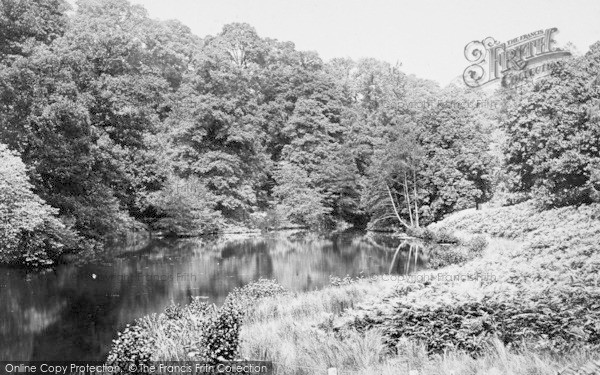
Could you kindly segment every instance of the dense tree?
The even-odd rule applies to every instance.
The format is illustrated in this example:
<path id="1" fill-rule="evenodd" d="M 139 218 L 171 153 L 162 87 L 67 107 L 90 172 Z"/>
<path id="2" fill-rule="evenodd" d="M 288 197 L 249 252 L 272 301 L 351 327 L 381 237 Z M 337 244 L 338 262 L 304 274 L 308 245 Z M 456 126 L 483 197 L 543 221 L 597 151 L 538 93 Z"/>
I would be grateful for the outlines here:
<path id="1" fill-rule="evenodd" d="M 222 218 L 219 212 L 213 209 L 216 204 L 213 196 L 198 178 L 182 179 L 171 175 L 160 191 L 149 193 L 148 200 L 154 211 L 152 227 L 168 235 L 180 236 L 185 235 L 194 235 L 217 232 L 222 224 Z"/>
<path id="2" fill-rule="evenodd" d="M 67 17 L 65 12 L 69 7 L 68 2 L 61 0 L 47 0 L 43 1 L 29 0 L 0 0 L 0 61 L 4 61 L 8 58 L 29 53 L 36 44 L 48 44 L 53 40 L 64 33 L 67 23 Z"/>
<path id="3" fill-rule="evenodd" d="M 326 193 L 323 188 L 316 186 L 305 170 L 299 166 L 286 162 L 282 162 L 276 172 L 274 177 L 278 185 L 274 188 L 274 195 L 278 200 L 277 210 L 280 212 L 280 216 L 288 219 L 295 223 L 313 226 L 327 225 L 327 215 L 331 214 L 331 210 L 326 204 Z"/>
<path id="4" fill-rule="evenodd" d="M 66 250 L 71 250 L 77 246 L 78 237 L 57 218 L 57 210 L 49 206 L 40 198 L 32 192 L 33 187 L 27 178 L 25 165 L 17 155 L 9 150 L 5 145 L 0 143 L 0 218 L 0 262 L 4 263 L 19 264 L 30 266 L 43 266 L 51 264 Z"/>
<path id="5" fill-rule="evenodd" d="M 441 90 L 428 82 L 405 76 L 396 68 L 369 60 L 359 62 L 349 81 L 356 91 L 353 109 L 354 115 L 350 116 L 351 138 L 357 164 L 365 172 L 366 182 L 363 194 L 363 206 L 371 212 L 373 223 L 382 224 L 400 221 L 403 226 L 417 225 L 417 216 L 421 224 L 435 220 L 452 211 L 477 205 L 490 198 L 492 185 L 492 169 L 496 162 L 489 149 L 490 140 L 489 135 L 495 124 L 480 113 L 477 103 L 483 100 L 478 93 L 469 93 L 455 86 Z"/>
<path id="6" fill-rule="evenodd" d="M 451 88 L 447 91 L 443 91 L 438 95 L 434 104 L 420 119 L 421 129 L 418 142 L 425 148 L 425 165 L 422 171 L 427 193 L 426 203 L 432 219 L 436 220 L 448 213 L 478 205 L 489 199 L 492 191 L 492 178 L 491 174 L 495 161 L 490 151 L 490 129 L 476 117 L 476 109 L 468 108 L 471 102 L 467 93 L 455 88 Z"/>
<path id="7" fill-rule="evenodd" d="M 597 198 L 598 186 L 598 169 L 600 165 L 600 123 L 596 114 L 600 97 L 600 87 L 598 78 L 600 73 L 600 43 L 595 43 L 586 55 L 559 63 L 550 76 L 529 85 L 505 92 L 506 104 L 502 123 L 508 138 L 505 150 L 508 168 L 513 178 L 513 191 L 531 193 L 544 205 L 551 206 L 589 202 Z"/>
<path id="8" fill-rule="evenodd" d="M 0 134 L 12 148 L 22 153 L 25 162 L 32 167 L 31 174 L 36 190 L 49 204 L 60 209 L 60 215 L 75 223 L 75 227 L 89 237 L 101 238 L 132 226 L 133 218 L 142 219 L 149 204 L 145 201 L 146 193 L 160 189 L 168 171 L 158 153 L 160 134 L 164 132 L 162 123 L 170 111 L 169 95 L 180 83 L 189 63 L 196 40 L 187 30 L 173 23 L 162 25 L 149 20 L 141 7 L 130 6 L 126 1 L 115 0 L 108 2 L 81 1 L 68 30 L 50 44 L 37 46 L 28 57 L 19 59 L 3 70 L 2 107 L 0 111 Z M 157 45 L 157 40 L 162 40 L 163 44 Z"/>
<path id="9" fill-rule="evenodd" d="M 149 20 L 145 10 L 124 0 L 81 0 L 69 17 L 62 1 L 0 0 L 0 79 L 0 141 L 19 154 L 27 167 L 31 193 L 41 198 L 54 219 L 70 225 L 89 240 L 103 240 L 108 236 L 143 227 L 173 234 L 213 232 L 230 222 L 250 224 L 255 216 L 267 211 L 304 225 L 323 225 L 342 220 L 363 226 L 368 220 L 414 226 L 434 220 L 453 210 L 480 203 L 490 196 L 489 132 L 494 124 L 485 121 L 489 114 L 470 109 L 464 102 L 475 94 L 439 89 L 434 83 L 403 74 L 400 67 L 371 59 L 337 59 L 325 64 L 316 53 L 298 51 L 292 43 L 263 38 L 249 24 L 227 24 L 219 34 L 199 39 L 180 23 Z"/>
<path id="10" fill-rule="evenodd" d="M 419 227 L 422 222 L 423 215 L 429 212 L 423 212 L 423 205 L 426 200 L 423 189 L 424 185 L 423 173 L 425 168 L 424 151 L 410 127 L 404 127 L 396 130 L 394 137 L 375 151 L 372 163 L 368 171 L 365 188 L 363 192 L 363 204 L 372 215 L 372 224 L 377 226 L 389 222 L 399 223 L 405 230 L 412 227 Z"/>
<path id="11" fill-rule="evenodd" d="M 194 68 L 178 95 L 178 103 L 171 118 L 172 128 L 171 134 L 176 150 L 174 155 L 178 172 L 183 176 L 196 176 L 205 180 L 207 188 L 214 194 L 218 208 L 228 216 L 241 219 L 257 205 L 256 187 L 264 177 L 266 159 L 260 151 L 260 120 L 256 114 L 259 100 L 254 77 L 262 61 L 261 49 L 263 43 L 248 25 L 231 25 L 215 38 L 207 38 L 203 52 L 194 63 Z"/>

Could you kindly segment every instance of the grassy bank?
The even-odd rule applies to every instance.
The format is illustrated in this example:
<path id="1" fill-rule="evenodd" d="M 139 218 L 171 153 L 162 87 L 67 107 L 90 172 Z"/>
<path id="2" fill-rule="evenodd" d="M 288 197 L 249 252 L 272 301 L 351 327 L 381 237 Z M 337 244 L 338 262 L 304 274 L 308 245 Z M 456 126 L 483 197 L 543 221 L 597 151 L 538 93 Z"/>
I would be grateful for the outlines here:
<path id="1" fill-rule="evenodd" d="M 408 374 L 408 370 L 417 370 L 423 374 L 555 374 L 560 370 L 572 367 L 579 368 L 594 359 L 599 359 L 598 354 L 590 350 L 565 355 L 528 349 L 510 350 L 498 339 L 491 340 L 489 346 L 477 358 L 466 352 L 454 351 L 433 355 L 429 355 L 425 345 L 411 340 L 399 340 L 396 350 L 390 350 L 384 330 L 378 328 L 361 331 L 343 328 L 343 317 L 336 319 L 336 312 L 346 307 L 362 304 L 367 311 L 382 300 L 366 298 L 357 304 L 355 292 L 367 290 L 378 291 L 384 286 L 395 288 L 387 282 L 362 282 L 302 295 L 298 298 L 284 297 L 261 302 L 242 330 L 241 355 L 247 358 L 275 361 L 278 374 L 325 374 L 328 367 L 337 367 L 342 373 L 369 374 Z M 390 301 L 384 300 L 383 305 L 390 307 Z"/>
<path id="2" fill-rule="evenodd" d="M 600 289 L 598 285 L 600 225 L 600 206 L 572 207 L 540 212 L 526 203 L 516 206 L 458 213 L 433 226 L 433 230 L 459 231 L 505 237 L 488 239 L 488 245 L 476 259 L 435 270 L 425 271 L 411 278 L 388 280 L 375 277 L 365 280 L 350 281 L 315 292 L 296 294 L 286 293 L 267 283 L 256 290 L 251 288 L 233 294 L 248 294 L 243 303 L 231 303 L 244 315 L 238 317 L 242 327 L 234 331 L 239 339 L 234 357 L 275 361 L 277 374 L 325 374 L 328 367 L 337 367 L 342 373 L 387 374 L 416 370 L 423 374 L 555 374 L 560 370 L 580 368 L 600 359 Z M 198 358 L 207 321 L 217 322 L 229 312 L 205 314 L 204 309 L 183 308 L 176 315 L 172 311 L 146 318 L 139 335 L 126 335 L 134 348 L 144 348 L 146 358 L 157 360 Z M 262 292 L 274 287 L 277 293 Z"/>

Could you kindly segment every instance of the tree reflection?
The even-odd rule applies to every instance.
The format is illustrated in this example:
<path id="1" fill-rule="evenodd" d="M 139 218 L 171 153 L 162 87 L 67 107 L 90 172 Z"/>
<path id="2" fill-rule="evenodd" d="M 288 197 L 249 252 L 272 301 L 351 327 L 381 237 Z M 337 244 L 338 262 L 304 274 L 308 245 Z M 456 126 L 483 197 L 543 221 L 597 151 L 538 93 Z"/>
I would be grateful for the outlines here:
<path id="1" fill-rule="evenodd" d="M 379 236 L 369 239 L 359 233 L 328 236 L 303 233 L 284 234 L 252 238 L 222 239 L 155 240 L 142 246 L 114 248 L 110 257 L 85 264 L 61 266 L 50 272 L 30 275 L 18 270 L 0 269 L 0 342 L 5 343 L 0 348 L 0 360 L 11 360 L 102 359 L 106 354 L 115 333 L 137 318 L 152 313 L 161 312 L 171 303 L 188 303 L 191 296 L 205 296 L 209 301 L 220 304 L 229 291 L 259 278 L 277 279 L 286 288 L 298 291 L 312 290 L 329 284 L 330 275 L 338 276 L 391 273 L 402 274 L 415 271 L 424 266 L 422 245 Z"/>

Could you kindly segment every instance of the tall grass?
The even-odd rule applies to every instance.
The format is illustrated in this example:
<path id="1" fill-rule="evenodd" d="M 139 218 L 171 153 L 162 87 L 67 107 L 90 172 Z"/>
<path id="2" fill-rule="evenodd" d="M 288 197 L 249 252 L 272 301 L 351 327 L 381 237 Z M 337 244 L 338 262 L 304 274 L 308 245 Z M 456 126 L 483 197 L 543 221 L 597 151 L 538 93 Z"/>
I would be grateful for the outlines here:
<path id="1" fill-rule="evenodd" d="M 326 288 L 320 291 L 290 294 L 258 300 L 246 313 L 242 330 L 242 335 L 252 327 L 260 327 L 260 333 L 266 343 L 270 331 L 276 336 L 279 329 L 285 329 L 285 323 L 292 327 L 305 324 L 308 320 L 324 321 L 349 309 L 358 307 L 360 303 L 366 303 L 372 299 L 381 299 L 385 295 L 391 293 L 393 282 L 372 283 L 362 282 L 335 288 Z M 188 360 L 201 334 L 200 329 L 202 318 L 185 308 L 178 319 L 170 319 L 163 314 L 153 314 L 144 318 L 147 336 L 153 339 L 152 360 Z M 253 360 L 265 357 L 241 353 L 246 357 Z M 268 322 L 280 322 L 272 325 Z"/>
<path id="2" fill-rule="evenodd" d="M 241 355 L 246 359 L 274 361 L 276 374 L 326 374 L 329 367 L 336 367 L 340 374 L 378 374 L 387 375 L 408 374 L 411 369 L 425 375 L 473 374 L 555 375 L 565 368 L 578 368 L 593 360 L 600 360 L 600 353 L 582 351 L 563 355 L 538 352 L 525 348 L 518 351 L 506 348 L 499 340 L 494 340 L 481 356 L 474 358 L 468 353 L 452 351 L 439 355 L 429 356 L 423 345 L 409 340 L 401 340 L 394 351 L 386 347 L 384 333 L 377 329 L 368 330 L 363 333 L 338 328 L 335 317 L 345 309 L 363 303 L 368 303 L 370 293 L 383 294 L 380 282 L 372 283 L 361 281 L 356 283 L 309 293 L 263 300 L 256 307 L 241 331 Z"/>
<path id="3" fill-rule="evenodd" d="M 265 300 L 258 304 L 249 315 L 241 333 L 241 355 L 245 358 L 273 361 L 278 374 L 313 374 L 326 371 L 330 367 L 366 370 L 374 364 L 380 362 L 386 354 L 387 350 L 381 339 L 381 332 L 374 330 L 361 334 L 357 332 L 346 332 L 343 337 L 333 333 L 334 318 L 350 308 L 356 307 L 362 303 L 369 303 L 370 298 L 379 299 L 390 292 L 391 282 L 374 283 L 362 281 L 353 284 L 327 288 L 317 291 Z"/>

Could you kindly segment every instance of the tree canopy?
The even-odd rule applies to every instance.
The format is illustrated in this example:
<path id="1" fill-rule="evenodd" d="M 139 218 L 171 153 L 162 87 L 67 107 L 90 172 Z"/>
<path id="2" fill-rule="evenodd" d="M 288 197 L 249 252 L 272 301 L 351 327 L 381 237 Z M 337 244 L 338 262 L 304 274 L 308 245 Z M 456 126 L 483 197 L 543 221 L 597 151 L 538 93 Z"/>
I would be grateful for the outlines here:
<path id="1" fill-rule="evenodd" d="M 584 56 L 559 65 L 550 77 L 522 89 L 493 94 L 505 104 L 499 128 L 494 111 L 472 105 L 488 96 L 454 85 L 441 89 L 435 83 L 402 73 L 402 67 L 373 59 L 323 61 L 316 53 L 297 50 L 293 43 L 261 37 L 250 24 L 228 23 L 217 36 L 195 37 L 187 27 L 175 21 L 162 22 L 150 19 L 143 8 L 123 0 L 80 0 L 72 13 L 61 0 L 0 0 L 0 143 L 18 182 L 2 185 L 5 197 L 16 191 L 38 211 L 31 225 L 11 221 L 12 234 L 50 226 L 94 242 L 132 230 L 149 229 L 175 235 L 214 232 L 232 223 L 250 225 L 257 213 L 271 212 L 291 223 L 323 227 L 344 221 L 356 224 L 418 226 L 434 221 L 455 210 L 474 207 L 490 199 L 500 171 L 506 171 L 514 191 L 533 192 L 551 204 L 597 199 L 599 185 L 598 77 L 600 48 L 597 44 Z M 506 168 L 502 167 L 497 142 L 492 135 L 506 132 Z M 6 200 L 0 210 L 15 212 Z"/>

